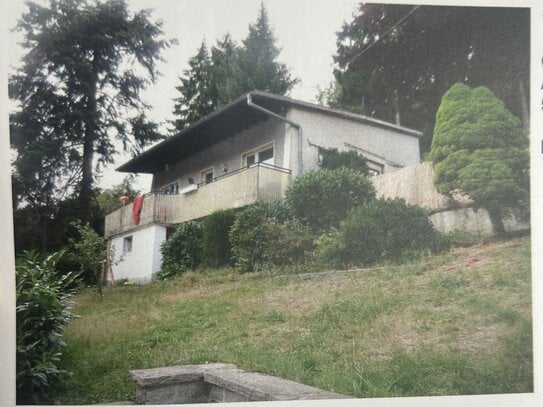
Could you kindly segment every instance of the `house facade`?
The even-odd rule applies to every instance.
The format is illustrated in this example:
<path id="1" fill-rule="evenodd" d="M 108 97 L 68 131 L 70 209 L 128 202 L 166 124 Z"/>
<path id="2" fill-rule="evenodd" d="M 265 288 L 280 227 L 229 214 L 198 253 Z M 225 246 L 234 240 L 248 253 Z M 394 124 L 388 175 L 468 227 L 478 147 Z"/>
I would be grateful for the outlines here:
<path id="1" fill-rule="evenodd" d="M 153 174 L 152 191 L 144 196 L 137 208 L 131 203 L 106 216 L 105 236 L 113 256 L 111 271 L 115 279 L 129 279 L 136 282 L 149 281 L 160 268 L 160 245 L 180 223 L 205 217 L 216 210 L 240 208 L 256 202 L 282 199 L 291 180 L 309 171 L 318 169 L 323 149 L 335 148 L 341 151 L 355 150 L 366 158 L 372 174 L 389 173 L 420 162 L 419 144 L 420 132 L 357 114 L 327 108 L 259 91 L 253 91 L 237 99 L 155 146 L 118 168 L 122 172 Z"/>

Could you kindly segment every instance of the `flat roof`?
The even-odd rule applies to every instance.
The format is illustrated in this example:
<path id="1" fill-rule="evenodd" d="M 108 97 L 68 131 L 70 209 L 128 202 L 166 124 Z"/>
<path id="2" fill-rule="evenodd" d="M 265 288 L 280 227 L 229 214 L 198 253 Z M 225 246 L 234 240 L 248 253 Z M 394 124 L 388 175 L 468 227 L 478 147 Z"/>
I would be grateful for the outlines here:
<path id="1" fill-rule="evenodd" d="M 279 115 L 284 116 L 287 108 L 293 106 L 316 111 L 366 123 L 378 127 L 386 128 L 407 135 L 420 138 L 423 134 L 418 131 L 373 118 L 345 111 L 330 108 L 261 91 L 251 91 L 195 122 L 175 135 L 171 136 L 117 168 L 119 172 L 154 173 L 164 168 L 165 164 L 174 162 L 192 155 L 230 137 L 267 119 L 270 116 L 246 104 L 249 94 L 255 103 Z"/>

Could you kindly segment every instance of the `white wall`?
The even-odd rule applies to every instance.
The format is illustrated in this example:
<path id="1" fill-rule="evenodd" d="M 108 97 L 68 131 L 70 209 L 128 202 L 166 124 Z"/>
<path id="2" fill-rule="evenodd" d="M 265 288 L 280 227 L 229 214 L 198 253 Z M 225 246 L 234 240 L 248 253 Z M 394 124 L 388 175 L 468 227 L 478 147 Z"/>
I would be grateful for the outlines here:
<path id="1" fill-rule="evenodd" d="M 126 279 L 138 283 L 144 283 L 150 281 L 155 273 L 160 270 L 162 259 L 160 248 L 161 243 L 166 239 L 166 227 L 157 225 L 150 225 L 150 226 L 113 237 L 111 243 L 111 248 L 114 253 L 114 260 L 112 266 L 112 270 L 115 280 Z M 132 251 L 128 253 L 123 254 L 123 244 L 124 238 L 132 236 Z"/>
<path id="2" fill-rule="evenodd" d="M 291 107 L 288 112 L 287 118 L 301 125 L 303 134 L 302 146 L 303 166 L 303 172 L 318 169 L 318 147 L 327 148 L 335 148 L 342 152 L 350 149 L 349 145 L 356 146 L 366 158 L 383 164 L 385 173 L 394 171 L 405 166 L 420 163 L 419 137 L 401 133 L 395 130 L 369 124 L 357 120 L 342 117 L 329 113 L 306 109 L 299 107 Z M 295 158 L 297 148 L 293 148 L 291 157 Z M 291 145 L 296 146 L 295 142 Z"/>
<path id="3" fill-rule="evenodd" d="M 235 136 L 231 137 L 180 161 L 170 166 L 168 171 L 162 171 L 154 175 L 152 189 L 159 189 L 174 182 L 179 182 L 181 188 L 189 185 L 188 178 L 192 177 L 196 183 L 200 183 L 200 172 L 210 167 L 214 167 L 214 178 L 223 174 L 223 162 L 226 166 L 229 172 L 241 168 L 241 155 L 248 151 L 272 142 L 274 143 L 274 165 L 288 168 L 284 163 L 284 139 L 285 123 L 275 118 L 270 118 L 257 124 Z"/>

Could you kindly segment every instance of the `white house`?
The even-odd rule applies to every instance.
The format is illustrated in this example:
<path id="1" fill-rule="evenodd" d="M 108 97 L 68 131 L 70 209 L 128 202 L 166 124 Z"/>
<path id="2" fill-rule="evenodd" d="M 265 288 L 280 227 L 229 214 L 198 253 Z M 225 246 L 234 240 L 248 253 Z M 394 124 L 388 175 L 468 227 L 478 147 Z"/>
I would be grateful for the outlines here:
<path id="1" fill-rule="evenodd" d="M 143 201 L 126 205 L 105 217 L 105 235 L 116 260 L 110 266 L 115 279 L 129 279 L 136 282 L 148 282 L 161 267 L 160 245 L 180 223 L 204 217 L 219 209 L 240 208 L 261 200 L 274 200 L 282 198 L 291 180 L 311 170 L 318 170 L 322 149 L 355 150 L 365 157 L 373 174 L 388 173 L 420 162 L 419 144 L 420 132 L 369 117 L 324 107 L 260 91 L 252 91 L 210 114 L 119 167 L 118 171 L 134 173 L 153 173 L 152 191 L 144 196 Z M 139 208 L 139 219 L 134 219 L 134 210 Z"/>

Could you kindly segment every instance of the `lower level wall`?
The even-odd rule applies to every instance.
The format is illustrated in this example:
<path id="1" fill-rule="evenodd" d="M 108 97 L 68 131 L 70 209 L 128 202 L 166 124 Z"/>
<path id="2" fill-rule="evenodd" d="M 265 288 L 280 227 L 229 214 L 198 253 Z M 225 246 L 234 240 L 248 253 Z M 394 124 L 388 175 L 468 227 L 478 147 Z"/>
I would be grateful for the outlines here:
<path id="1" fill-rule="evenodd" d="M 489 236 L 493 234 L 492 226 L 488 212 L 482 208 L 465 207 L 467 208 L 460 208 L 440 211 L 430 215 L 430 219 L 437 230 L 443 233 L 453 232 L 451 231 L 459 230 L 468 232 L 483 236 Z M 515 232 L 530 229 L 528 217 L 518 213 L 511 212 L 503 218 L 504 226 L 507 232 Z"/>
<path id="2" fill-rule="evenodd" d="M 112 275 L 115 280 L 127 279 L 136 283 L 143 283 L 148 282 L 152 279 L 153 275 L 159 271 L 161 266 L 162 258 L 160 246 L 166 238 L 166 227 L 154 224 L 140 229 L 134 230 L 128 233 L 112 237 L 110 247 L 113 259 L 111 266 Z M 125 240 L 131 238 L 131 251 L 127 251 Z M 108 276 L 108 280 L 111 280 L 111 276 Z"/>

